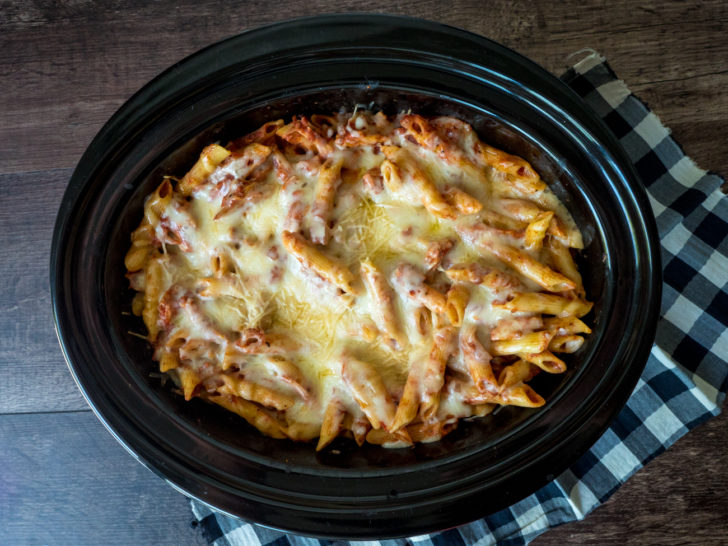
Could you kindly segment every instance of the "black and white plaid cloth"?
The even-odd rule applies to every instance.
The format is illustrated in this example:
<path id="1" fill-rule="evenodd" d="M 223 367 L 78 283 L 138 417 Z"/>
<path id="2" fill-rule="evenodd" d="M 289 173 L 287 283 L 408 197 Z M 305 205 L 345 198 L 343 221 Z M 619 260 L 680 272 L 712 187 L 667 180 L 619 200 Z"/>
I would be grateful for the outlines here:
<path id="1" fill-rule="evenodd" d="M 664 280 L 661 316 L 654 344 L 646 368 L 625 408 L 595 445 L 568 470 L 534 494 L 504 510 L 458 528 L 435 534 L 402 539 L 367 542 L 373 545 L 525 544 L 550 528 L 566 522 L 579 520 L 608 499 L 629 477 L 697 425 L 720 413 L 728 385 L 728 198 L 720 190 L 722 179 L 697 167 L 673 139 L 657 117 L 618 79 L 601 56 L 592 51 L 562 77 L 605 122 L 620 140 L 645 183 L 661 239 Z M 208 541 L 216 545 L 312 545 L 349 544 L 342 541 L 321 540 L 289 535 L 214 513 L 205 505 L 192 500 L 192 509 Z"/>

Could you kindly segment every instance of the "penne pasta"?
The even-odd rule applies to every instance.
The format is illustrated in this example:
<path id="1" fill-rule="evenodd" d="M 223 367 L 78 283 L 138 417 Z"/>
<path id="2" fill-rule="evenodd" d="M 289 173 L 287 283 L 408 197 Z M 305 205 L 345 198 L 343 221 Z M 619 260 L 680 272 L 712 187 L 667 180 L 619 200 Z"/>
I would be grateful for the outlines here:
<path id="1" fill-rule="evenodd" d="M 478 213 L 484 206 L 474 197 L 462 190 L 456 187 L 449 187 L 444 192 L 444 196 L 447 202 L 449 203 L 462 214 L 468 215 Z"/>
<path id="2" fill-rule="evenodd" d="M 400 191 L 403 185 L 401 172 L 398 166 L 387 158 L 380 164 L 380 171 L 385 187 L 391 192 L 396 194 Z"/>
<path id="3" fill-rule="evenodd" d="M 240 337 L 235 342 L 236 349 L 245 354 L 254 354 L 277 355 L 298 349 L 299 345 L 297 342 L 284 334 L 266 332 L 259 328 L 248 328 L 240 333 Z"/>
<path id="4" fill-rule="evenodd" d="M 478 391 L 483 392 L 492 392 L 497 390 L 498 384 L 492 369 L 491 362 L 492 357 L 477 338 L 477 330 L 474 324 L 468 324 L 461 329 L 459 343 L 464 362 L 468 369 L 472 380 Z"/>
<path id="5" fill-rule="evenodd" d="M 131 272 L 135 272 L 143 269 L 148 261 L 149 257 L 153 250 L 152 245 L 147 245 L 143 246 L 132 246 L 125 256 L 124 264 L 127 270 Z"/>
<path id="6" fill-rule="evenodd" d="M 544 327 L 548 330 L 553 332 L 557 335 L 578 334 L 590 334 L 592 330 L 582 321 L 575 316 L 559 316 L 555 317 L 550 317 L 543 320 Z"/>
<path id="7" fill-rule="evenodd" d="M 422 443 L 433 442 L 439 440 L 457 427 L 457 422 L 437 420 L 416 423 L 408 426 L 406 430 L 412 442 L 417 443 L 424 442 Z M 481 411 L 479 416 L 483 416 L 487 414 Z M 480 406 L 482 409 L 486 406 Z M 490 406 L 491 412 L 493 406 Z"/>
<path id="8" fill-rule="evenodd" d="M 284 119 L 275 120 L 275 121 L 268 122 L 264 124 L 259 128 L 245 136 L 232 141 L 228 146 L 229 149 L 234 150 L 242 149 L 253 143 L 258 143 L 266 145 L 273 144 L 276 133 L 284 124 Z"/>
<path id="9" fill-rule="evenodd" d="M 358 293 L 354 286 L 355 279 L 352 273 L 342 264 L 336 260 L 326 255 L 298 234 L 289 232 L 283 232 L 281 239 L 284 247 L 306 268 L 338 287 L 344 292 L 352 294 Z"/>
<path id="10" fill-rule="evenodd" d="M 341 182 L 341 178 L 340 173 L 343 162 L 343 156 L 335 158 L 329 158 L 324 162 L 319 171 L 314 200 L 311 210 L 311 240 L 315 243 L 324 245 L 327 244 L 329 237 L 329 219 L 336 192 Z"/>
<path id="11" fill-rule="evenodd" d="M 132 303 L 132 313 L 136 316 L 141 316 L 143 312 L 145 296 L 143 292 L 137 292 L 133 298 Z M 139 289 L 144 290 L 143 284 L 141 287 L 134 286 L 134 290 Z"/>
<path id="12" fill-rule="evenodd" d="M 554 352 L 567 353 L 574 353 L 584 344 L 584 337 L 577 335 L 557 335 L 552 338 L 549 344 L 549 349 Z"/>
<path id="13" fill-rule="evenodd" d="M 456 209 L 448 203 L 429 176 L 420 168 L 409 154 L 401 148 L 394 146 L 385 146 L 383 151 L 388 162 L 386 168 L 383 167 L 382 174 L 388 188 L 393 187 L 387 178 L 393 176 L 395 180 L 394 187 L 396 187 L 397 178 L 400 183 L 397 189 L 401 191 L 405 184 L 410 185 L 424 207 L 436 217 L 452 219 L 458 216 Z"/>
<path id="14" fill-rule="evenodd" d="M 445 145 L 432 127 L 429 121 L 425 118 L 416 114 L 405 114 L 400 120 L 401 130 L 407 140 L 409 140 L 426 149 L 439 153 L 444 153 Z"/>
<path id="15" fill-rule="evenodd" d="M 158 322 L 159 314 L 159 303 L 163 289 L 163 281 L 164 271 L 160 257 L 150 261 L 145 269 L 145 287 L 142 317 L 149 333 L 149 340 L 155 341 L 159 332 L 159 326 Z"/>
<path id="16" fill-rule="evenodd" d="M 426 244 L 426 253 L 424 259 L 424 261 L 428 269 L 433 269 L 440 265 L 442 261 L 447 254 L 455 245 L 455 241 L 446 238 Z"/>
<path id="17" fill-rule="evenodd" d="M 494 307 L 505 309 L 516 312 L 533 312 L 554 315 L 558 317 L 564 317 L 572 315 L 579 317 L 586 315 L 591 309 L 593 304 L 583 300 L 570 298 L 553 294 L 548 294 L 536 292 L 517 293 L 514 298 L 504 303 L 495 303 Z"/>
<path id="18" fill-rule="evenodd" d="M 175 368 L 174 371 L 184 395 L 185 400 L 189 401 L 192 398 L 196 388 L 202 381 L 198 373 L 190 367 L 185 366 Z"/>
<path id="19" fill-rule="evenodd" d="M 585 298 L 585 292 L 583 287 L 582 278 L 574 261 L 569 248 L 564 245 L 557 239 L 552 237 L 547 237 L 545 246 L 548 252 L 550 260 L 555 269 L 574 282 L 576 295 L 580 298 Z"/>
<path id="20" fill-rule="evenodd" d="M 539 353 L 547 349 L 552 335 L 546 331 L 540 331 L 522 335 L 522 336 L 506 340 L 493 341 L 491 345 L 491 349 L 494 355 L 514 355 L 522 353 Z"/>
<path id="21" fill-rule="evenodd" d="M 537 374 L 539 369 L 526 360 L 520 359 L 514 363 L 503 368 L 498 378 L 498 390 L 503 391 L 524 382 L 528 381 Z"/>
<path id="22" fill-rule="evenodd" d="M 394 293 L 383 274 L 369 261 L 361 263 L 361 274 L 371 298 L 373 309 L 372 315 L 377 325 L 388 337 L 387 343 L 396 350 L 405 347 L 406 341 L 399 324 L 394 303 Z"/>
<path id="23" fill-rule="evenodd" d="M 525 231 L 520 231 L 498 228 L 482 223 L 477 222 L 469 225 L 459 225 L 455 227 L 458 233 L 463 240 L 478 249 L 483 251 L 492 252 L 492 248 L 495 244 L 505 240 L 510 244 L 515 245 L 519 245 L 523 243 L 524 235 Z"/>
<path id="24" fill-rule="evenodd" d="M 317 444 L 316 451 L 321 451 L 335 439 L 343 429 L 346 416 L 346 412 L 343 406 L 337 399 L 333 398 L 329 402 L 326 408 L 321 426 L 319 440 Z"/>
<path id="25" fill-rule="evenodd" d="M 455 349 L 455 338 L 456 330 L 452 327 L 446 327 L 438 330 L 433 334 L 434 341 L 432 349 L 426 361 L 422 375 L 420 413 L 424 421 L 434 416 L 437 412 L 440 400 L 440 393 L 444 384 L 444 375 L 447 361 Z"/>
<path id="26" fill-rule="evenodd" d="M 479 216 L 486 225 L 505 230 L 510 230 L 517 232 L 525 229 L 532 218 L 527 218 L 524 220 L 518 217 L 514 217 L 509 214 L 495 211 L 490 209 L 485 208 L 479 212 Z M 498 205 L 505 202 L 508 200 L 502 199 L 498 201 Z"/>
<path id="27" fill-rule="evenodd" d="M 145 203 L 144 210 L 144 219 L 149 226 L 158 226 L 160 218 L 172 201 L 173 195 L 172 185 L 169 178 L 165 178 L 153 193 L 149 197 Z"/>
<path id="28" fill-rule="evenodd" d="M 415 314 L 414 321 L 418 334 L 423 337 L 429 335 L 432 329 L 433 325 L 432 312 L 427 308 L 423 306 L 415 309 Z"/>
<path id="29" fill-rule="evenodd" d="M 412 441 L 405 428 L 394 433 L 379 429 L 372 429 L 366 434 L 366 442 L 376 445 L 381 445 L 386 447 L 395 448 L 407 447 L 412 445 Z"/>
<path id="30" fill-rule="evenodd" d="M 517 192 L 527 195 L 533 194 L 545 190 L 546 186 L 535 171 L 528 162 L 519 157 L 514 156 L 480 142 L 477 142 L 474 146 L 474 150 L 476 159 L 480 164 L 490 167 L 498 172 L 503 173 L 508 184 L 514 188 Z"/>
<path id="31" fill-rule="evenodd" d="M 545 400 L 528 385 L 523 384 L 509 388 L 500 394 L 502 403 L 517 406 L 531 408 L 541 407 L 545 404 Z"/>
<path id="32" fill-rule="evenodd" d="M 342 358 L 342 379 L 349 389 L 352 396 L 368 419 L 374 429 L 384 428 L 386 430 L 391 427 L 396 410 L 383 381 L 378 372 L 368 363 L 345 354 Z"/>
<path id="33" fill-rule="evenodd" d="M 472 284 L 481 285 L 485 286 L 495 291 L 514 289 L 521 286 L 521 282 L 513 275 L 505 271 L 495 268 L 484 266 L 478 263 L 471 263 L 467 264 L 454 264 L 444 272 L 451 280 L 459 282 L 468 282 Z"/>
<path id="34" fill-rule="evenodd" d="M 222 375 L 218 377 L 222 381 L 222 385 L 216 387 L 217 392 L 242 398 L 246 400 L 260 404 L 262 406 L 272 408 L 278 410 L 285 410 L 291 407 L 294 403 L 293 397 L 240 377 L 234 377 L 230 375 Z"/>
<path id="35" fill-rule="evenodd" d="M 198 295 L 203 298 L 216 298 L 226 296 L 241 299 L 245 299 L 245 292 L 234 277 L 228 275 L 224 277 L 206 277 L 199 280 L 197 284 L 198 290 Z M 215 271 L 216 276 L 219 270 Z"/>
<path id="36" fill-rule="evenodd" d="M 278 379 L 283 383 L 289 386 L 304 400 L 309 400 L 311 397 L 311 388 L 298 366 L 283 356 L 277 355 L 271 355 L 265 361 L 265 366 L 274 378 Z"/>
<path id="37" fill-rule="evenodd" d="M 210 395 L 202 395 L 202 397 L 240 416 L 265 435 L 275 438 L 280 439 L 286 438 L 285 426 L 266 411 L 253 403 L 238 397 L 226 395 L 208 396 Z"/>
<path id="38" fill-rule="evenodd" d="M 434 314 L 447 314 L 447 296 L 425 282 L 425 277 L 419 270 L 410 264 L 400 264 L 393 273 L 393 285 L 403 296 L 411 299 L 427 308 Z"/>
<path id="39" fill-rule="evenodd" d="M 276 131 L 276 135 L 293 146 L 301 148 L 310 153 L 313 153 L 325 158 L 333 151 L 333 147 L 326 137 L 320 134 L 305 116 L 297 117 L 290 123 L 281 127 Z"/>
<path id="40" fill-rule="evenodd" d="M 222 371 L 226 371 L 232 368 L 236 368 L 240 369 L 245 367 L 245 366 L 251 359 L 250 355 L 241 351 L 233 344 L 228 344 L 225 348 L 221 363 L 221 367 Z"/>
<path id="41" fill-rule="evenodd" d="M 545 211 L 536 204 L 531 201 L 523 199 L 500 199 L 500 205 L 503 211 L 508 215 L 524 223 L 530 223 L 536 220 L 537 217 Z"/>
<path id="42" fill-rule="evenodd" d="M 545 324 L 540 315 L 526 315 L 528 316 L 508 317 L 499 320 L 491 331 L 490 336 L 491 340 L 505 340 L 519 338 L 526 334 L 542 328 Z"/>
<path id="43" fill-rule="evenodd" d="M 414 420 L 418 413 L 420 402 L 420 393 L 421 383 L 424 365 L 424 361 L 418 359 L 411 364 L 403 392 L 396 410 L 390 431 L 394 432 L 407 425 Z"/>
<path id="44" fill-rule="evenodd" d="M 542 247 L 544 238 L 553 218 L 554 214 L 553 211 L 547 211 L 539 214 L 527 227 L 525 233 L 525 247 L 530 250 L 538 250 Z"/>
<path id="45" fill-rule="evenodd" d="M 517 355 L 522 359 L 527 361 L 537 366 L 548 373 L 562 373 L 566 371 L 566 364 L 560 359 L 547 350 L 536 353 L 522 353 Z"/>
<path id="46" fill-rule="evenodd" d="M 546 403 L 529 383 L 541 370 L 553 375 L 580 364 L 581 348 L 592 329 L 583 319 L 591 312 L 575 252 L 583 246 L 580 230 L 556 196 L 527 161 L 486 144 L 466 122 L 448 116 L 428 117 L 410 112 L 390 116 L 357 108 L 353 113 L 323 113 L 272 120 L 225 145 L 208 144 L 186 174 L 162 177 L 144 202 L 140 224 L 132 231 L 123 266 L 132 291 L 131 311 L 143 320 L 147 333 L 128 332 L 151 343 L 153 358 L 186 400 L 201 399 L 238 415 L 265 436 L 311 443 L 318 452 L 351 441 L 392 448 L 409 448 L 416 443 L 437 441 L 456 428 L 461 419 L 487 416 L 501 405 L 536 408 Z"/>
<path id="47" fill-rule="evenodd" d="M 353 410 L 349 407 L 349 414 L 346 418 L 344 423 L 346 429 L 350 431 L 354 439 L 358 446 L 362 446 L 365 442 L 369 431 L 372 430 L 372 425 L 362 410 L 358 407 Z"/>
<path id="48" fill-rule="evenodd" d="M 159 370 L 163 373 L 178 368 L 180 364 L 179 360 L 178 355 L 173 352 L 169 352 L 167 351 L 162 354 L 159 360 Z"/>
<path id="49" fill-rule="evenodd" d="M 568 278 L 553 270 L 533 258 L 528 254 L 506 245 L 492 244 L 488 248 L 494 255 L 517 271 L 525 277 L 536 283 L 546 290 L 553 292 L 561 292 L 576 289 L 576 284 Z"/>
<path id="50" fill-rule="evenodd" d="M 470 293 L 467 287 L 463 284 L 454 284 L 448 291 L 446 297 L 446 304 L 445 313 L 451 324 L 458 327 L 462 325 L 465 315 L 465 310 L 468 304 L 470 296 Z"/>
<path id="51" fill-rule="evenodd" d="M 292 423 L 287 423 L 284 429 L 283 429 L 286 436 L 293 441 L 303 442 L 312 440 L 319 436 L 320 431 L 320 427 L 317 423 L 299 422 L 294 422 Z"/>
<path id="52" fill-rule="evenodd" d="M 212 144 L 203 149 L 199 158 L 192 168 L 179 182 L 177 189 L 182 195 L 189 195 L 195 187 L 201 184 L 215 169 L 224 160 L 230 155 L 230 151 L 216 144 Z"/>

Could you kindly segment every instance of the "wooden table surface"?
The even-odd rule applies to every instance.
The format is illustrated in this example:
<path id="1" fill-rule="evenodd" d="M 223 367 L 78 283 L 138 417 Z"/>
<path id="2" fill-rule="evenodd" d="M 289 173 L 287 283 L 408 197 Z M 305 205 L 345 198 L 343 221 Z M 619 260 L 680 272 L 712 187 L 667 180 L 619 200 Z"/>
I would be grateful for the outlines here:
<path id="1" fill-rule="evenodd" d="M 99 423 L 76 388 L 60 352 L 52 324 L 48 284 L 48 261 L 52 228 L 59 201 L 75 164 L 98 129 L 128 97 L 163 69 L 199 48 L 252 27 L 289 17 L 360 10 L 361 2 L 320 0 L 232 3 L 205 0 L 149 2 L 73 1 L 0 1 L 0 272 L 0 503 L 0 544 L 204 543 L 185 498 L 135 461 Z M 568 66 L 567 55 L 588 46 L 605 54 L 615 71 L 651 106 L 698 165 L 728 176 L 728 39 L 728 4 L 725 0 L 657 2 L 574 0 L 542 3 L 517 0 L 483 2 L 419 0 L 395 3 L 376 0 L 366 3 L 367 10 L 415 15 L 459 26 L 509 45 L 558 75 Z M 608 502 L 583 520 L 545 533 L 536 543 L 720 544 L 728 542 L 728 413 L 697 428 L 626 483 Z"/>

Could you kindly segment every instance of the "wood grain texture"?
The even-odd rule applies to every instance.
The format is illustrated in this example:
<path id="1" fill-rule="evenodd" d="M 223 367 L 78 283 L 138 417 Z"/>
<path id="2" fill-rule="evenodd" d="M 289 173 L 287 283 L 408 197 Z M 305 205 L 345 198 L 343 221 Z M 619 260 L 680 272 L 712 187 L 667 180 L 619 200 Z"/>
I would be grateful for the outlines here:
<path id="1" fill-rule="evenodd" d="M 0 172 L 73 167 L 97 130 L 130 95 L 166 67 L 216 40 L 283 18 L 330 12 L 362 11 L 362 4 L 353 0 L 288 0 L 283 11 L 279 3 L 253 2 L 242 4 L 209 1 L 173 2 L 168 0 L 146 4 L 135 2 L 7 2 L 0 12 L 0 47 L 5 53 L 0 60 L 0 87 L 10 91 L 0 94 L 0 126 L 11 147 L 0 148 Z M 605 3 L 570 0 L 558 3 L 494 0 L 485 4 L 476 1 L 454 0 L 445 5 L 436 0 L 401 2 L 373 0 L 363 10 L 414 15 L 465 28 L 512 47 L 558 75 L 568 66 L 567 55 L 589 46 L 606 55 L 619 75 L 633 86 L 682 81 L 703 76 L 728 74 L 728 43 L 722 34 L 728 24 L 728 2 L 711 0 L 696 4 L 677 1 L 639 4 L 626 0 Z M 697 89 L 683 87 L 680 100 L 712 112 L 712 119 L 691 121 L 696 135 L 709 133 L 710 123 L 728 122 L 728 105 L 718 86 L 710 86 L 718 98 L 712 101 Z M 709 164 L 716 172 L 728 174 L 728 141 L 723 139 L 712 144 L 685 145 L 698 164 Z M 654 108 L 669 127 L 686 109 L 668 101 Z M 17 149 L 34 149 L 36 154 L 18 154 Z"/>
<path id="2" fill-rule="evenodd" d="M 683 146 L 685 153 L 691 157 L 703 168 L 718 172 L 724 179 L 728 177 L 728 139 L 725 135 L 726 115 L 721 113 L 728 113 L 728 71 L 718 73 L 698 76 L 690 78 L 659 81 L 650 83 L 629 84 L 632 91 L 660 115 L 664 124 L 671 129 L 673 137 Z"/>
<path id="3" fill-rule="evenodd" d="M 700 166 L 728 176 L 728 92 L 728 3 L 724 0 L 653 2 L 574 0 L 550 3 L 526 0 L 372 1 L 365 4 L 354 0 L 282 0 L 278 2 L 162 1 L 155 2 L 66 0 L 0 1 L 0 175 L 0 332 L 0 515 L 1 543 L 149 543 L 196 544 L 202 540 L 189 525 L 191 515 L 185 499 L 131 458 L 98 423 L 87 408 L 64 363 L 53 328 L 48 289 L 48 257 L 55 214 L 71 170 L 95 134 L 121 104 L 158 73 L 206 45 L 248 29 L 285 18 L 329 12 L 380 11 L 417 16 L 461 27 L 503 43 L 560 75 L 569 65 L 568 55 L 586 47 L 604 53 L 617 74 L 659 115 L 685 150 Z M 728 414 L 724 414 L 696 429 L 630 479 L 609 501 L 581 522 L 565 525 L 540 537 L 534 544 L 728 544 Z"/>
<path id="4" fill-rule="evenodd" d="M 728 451 L 726 447 L 726 436 L 728 432 L 728 412 L 709 421 L 682 438 L 664 454 L 658 457 L 637 473 L 604 504 L 587 516 L 585 520 L 565 525 L 549 531 L 531 543 L 535 546 L 560 546 L 564 544 L 633 544 L 680 545 L 685 544 L 718 545 L 728 543 L 728 502 L 726 472 L 728 465 Z"/>
<path id="5" fill-rule="evenodd" d="M 90 411 L 63 413 L 8 415 L 0 416 L 0 506 L 0 542 L 6 544 L 170 544 L 203 544 L 200 530 L 191 525 L 192 517 L 186 498 L 133 459 L 113 438 Z"/>
<path id="6" fill-rule="evenodd" d="M 0 298 L 0 331 L 2 335 L 0 346 L 0 414 L 39 411 L 55 411 L 88 409 L 67 368 L 56 337 L 51 312 L 48 270 L 52 231 L 61 197 L 71 173 L 69 169 L 6 175 L 0 175 L 0 247 L 4 256 L 0 263 L 0 278 L 4 279 Z"/>

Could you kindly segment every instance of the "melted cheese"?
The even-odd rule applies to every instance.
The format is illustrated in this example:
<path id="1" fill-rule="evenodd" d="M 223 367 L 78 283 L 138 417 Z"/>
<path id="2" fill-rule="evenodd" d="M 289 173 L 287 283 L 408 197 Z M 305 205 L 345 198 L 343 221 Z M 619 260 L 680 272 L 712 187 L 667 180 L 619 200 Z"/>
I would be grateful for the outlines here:
<path id="1" fill-rule="evenodd" d="M 285 412 L 287 422 L 320 424 L 330 397 L 347 390 L 341 379 L 342 354 L 351 354 L 371 364 L 387 385 L 389 399 L 396 401 L 401 395 L 412 363 L 426 359 L 431 347 L 431 338 L 420 333 L 416 317 L 420 305 L 404 294 L 397 294 L 394 306 L 406 343 L 394 350 L 377 330 L 373 297 L 359 286 L 359 294 L 351 297 L 311 271 L 285 250 L 281 238 L 294 190 L 284 190 L 273 169 L 264 181 L 268 194 L 256 202 L 246 203 L 220 215 L 223 199 L 220 189 L 229 178 L 240 181 L 243 166 L 236 159 L 219 168 L 190 194 L 187 204 L 175 199 L 160 216 L 179 229 L 190 250 L 165 243 L 165 278 L 159 298 L 174 285 L 199 304 L 181 307 L 171 329 L 188 332 L 188 338 L 207 341 L 206 350 L 198 350 L 191 365 L 200 372 L 207 365 L 218 366 L 241 332 L 254 328 L 286 336 L 299 345 L 286 356 L 296 363 L 315 396 L 310 400 L 299 400 Z M 384 158 L 372 145 L 337 150 L 346 170 L 330 215 L 330 240 L 323 252 L 345 265 L 358 279 L 360 262 L 371 261 L 389 281 L 400 263 L 413 264 L 423 270 L 429 243 L 449 239 L 455 244 L 446 255 L 448 263 L 478 263 L 497 268 L 506 269 L 495 257 L 484 254 L 458 238 L 456 227 L 477 220 L 477 215 L 462 215 L 456 220 L 437 218 L 426 210 L 414 185 L 405 183 L 399 192 L 366 193 L 359 182 L 370 169 L 377 169 Z M 433 153 L 393 133 L 393 143 L 407 150 L 441 193 L 453 186 L 463 189 L 489 209 L 498 211 L 498 202 L 487 179 L 493 175 L 487 168 L 470 177 L 473 168 L 448 164 Z M 493 302 L 505 295 L 480 285 L 473 285 L 464 321 L 489 328 L 511 312 L 493 307 Z M 290 157 L 297 180 L 294 189 L 302 207 L 308 210 L 315 199 L 319 162 L 309 158 L 299 161 Z M 265 355 L 248 356 L 241 374 L 262 385 L 296 394 L 270 374 Z M 539 205 L 555 211 L 570 229 L 574 222 L 553 194 L 545 189 L 534 199 Z M 443 401 L 442 410 L 449 416 L 462 417 L 471 415 L 464 400 L 453 397 Z M 200 290 L 200 283 L 212 278 L 218 289 L 211 296 Z M 432 283 L 448 284 L 447 278 L 436 268 L 430 275 Z M 311 227 L 310 218 L 304 215 L 300 231 L 307 237 Z M 344 400 L 353 416 L 358 410 L 350 399 Z M 216 271 L 215 260 L 228 265 L 225 271 Z M 539 288 L 530 281 L 521 279 L 528 288 Z M 365 127 L 357 118 L 355 125 L 360 130 Z M 529 251 L 537 260 L 539 251 Z"/>

